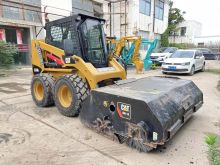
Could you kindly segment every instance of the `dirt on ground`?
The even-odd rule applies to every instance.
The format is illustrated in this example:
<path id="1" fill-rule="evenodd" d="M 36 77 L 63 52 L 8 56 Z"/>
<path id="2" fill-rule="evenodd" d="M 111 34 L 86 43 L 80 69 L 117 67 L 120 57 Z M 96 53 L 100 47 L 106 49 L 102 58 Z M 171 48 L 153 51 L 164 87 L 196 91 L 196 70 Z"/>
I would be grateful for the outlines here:
<path id="1" fill-rule="evenodd" d="M 186 123 L 174 137 L 174 138 L 163 146 L 149 153 L 142 153 L 130 148 L 123 144 L 119 144 L 92 131 L 82 125 L 78 118 L 70 118 L 62 116 L 55 107 L 41 108 L 37 107 L 32 100 L 30 93 L 31 72 L 31 68 L 20 69 L 20 70 L 5 77 L 0 77 L 0 164 L 8 165 L 15 164 L 37 164 L 54 164 L 58 165 L 65 164 L 87 164 L 91 165 L 116 164 L 125 164 L 134 165 L 142 164 L 161 165 L 168 164 L 179 165 L 192 164 L 205 165 L 209 164 L 208 158 L 207 147 L 204 141 L 205 134 L 211 132 L 220 135 L 220 92 L 215 88 L 220 77 L 219 75 L 206 72 L 197 72 L 194 76 L 182 75 L 170 75 L 192 80 L 202 91 L 204 95 L 204 104 L 200 110 Z M 150 76 L 162 76 L 160 68 L 159 70 L 147 71 L 143 74 L 135 74 L 135 70 L 129 70 L 128 75 L 129 78 L 136 78 Z M 219 67 L 219 63 L 208 61 L 207 66 L 211 68 L 215 67 Z"/>

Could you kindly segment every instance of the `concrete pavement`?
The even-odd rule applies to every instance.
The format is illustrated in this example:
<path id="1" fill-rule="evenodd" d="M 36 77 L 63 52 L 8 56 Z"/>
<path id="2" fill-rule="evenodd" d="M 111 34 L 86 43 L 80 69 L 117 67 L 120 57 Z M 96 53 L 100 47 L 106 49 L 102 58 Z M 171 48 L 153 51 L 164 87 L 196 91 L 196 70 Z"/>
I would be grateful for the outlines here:
<path id="1" fill-rule="evenodd" d="M 204 105 L 181 129 L 172 140 L 165 145 L 154 151 L 149 153 L 141 153 L 104 137 L 90 130 L 82 125 L 78 118 L 68 118 L 63 116 L 57 111 L 56 107 L 42 108 L 36 107 L 31 98 L 30 91 L 31 69 L 24 69 L 21 73 L 21 70 L 7 77 L 0 78 L 0 164 L 91 164 L 131 164 L 150 164 L 155 165 L 162 164 L 192 164 L 205 165 L 209 163 L 207 157 L 207 148 L 204 142 L 204 137 L 207 132 L 211 132 L 220 135 L 220 94 L 216 88 L 217 81 L 220 79 L 219 75 L 208 73 L 198 73 L 193 76 L 180 76 L 181 78 L 192 79 L 204 93 Z M 150 71 L 143 74 L 136 75 L 134 71 L 129 71 L 128 77 L 137 77 L 162 75 L 160 70 Z"/>

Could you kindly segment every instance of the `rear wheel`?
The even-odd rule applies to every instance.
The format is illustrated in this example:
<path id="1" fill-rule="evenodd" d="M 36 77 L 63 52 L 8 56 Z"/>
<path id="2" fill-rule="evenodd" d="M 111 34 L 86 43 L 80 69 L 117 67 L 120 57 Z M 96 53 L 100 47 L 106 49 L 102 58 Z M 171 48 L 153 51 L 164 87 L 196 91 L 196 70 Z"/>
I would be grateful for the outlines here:
<path id="1" fill-rule="evenodd" d="M 56 81 L 55 86 L 54 93 L 54 97 L 55 103 L 60 113 L 64 115 L 64 116 L 73 117 L 78 115 L 80 110 L 81 104 L 86 98 L 89 94 L 89 89 L 86 81 L 77 75 L 73 75 L 69 74 L 71 75 L 66 75 L 61 77 Z"/>
<path id="2" fill-rule="evenodd" d="M 53 86 L 55 81 L 51 74 L 44 73 L 42 74 L 40 74 L 33 76 L 31 84 L 31 94 L 34 101 L 37 106 L 44 107 L 49 106 L 54 104 L 53 97 L 53 92 L 52 94 Z"/>
<path id="3" fill-rule="evenodd" d="M 194 75 L 195 71 L 195 66 L 193 65 L 191 69 L 189 74 L 190 76 Z"/>

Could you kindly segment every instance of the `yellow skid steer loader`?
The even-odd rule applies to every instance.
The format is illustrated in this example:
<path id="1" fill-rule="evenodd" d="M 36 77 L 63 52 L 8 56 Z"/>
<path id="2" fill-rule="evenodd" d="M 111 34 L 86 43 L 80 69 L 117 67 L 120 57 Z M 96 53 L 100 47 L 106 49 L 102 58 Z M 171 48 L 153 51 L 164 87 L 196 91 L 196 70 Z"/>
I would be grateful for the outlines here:
<path id="1" fill-rule="evenodd" d="M 200 108 L 203 102 L 203 94 L 192 81 L 169 77 L 151 77 L 139 79 L 126 79 L 126 72 L 120 61 L 119 57 L 108 56 L 105 36 L 102 25 L 105 21 L 99 18 L 79 14 L 68 17 L 47 23 L 45 27 L 46 32 L 46 36 L 45 40 L 32 40 L 32 58 L 33 76 L 31 84 L 31 91 L 33 99 L 37 106 L 45 107 L 55 104 L 61 114 L 71 117 L 79 115 L 82 122 L 86 126 L 110 137 L 117 138 L 120 143 L 126 143 L 131 147 L 135 148 L 141 151 L 147 152 L 171 139 L 177 131 L 190 117 L 195 112 Z"/>

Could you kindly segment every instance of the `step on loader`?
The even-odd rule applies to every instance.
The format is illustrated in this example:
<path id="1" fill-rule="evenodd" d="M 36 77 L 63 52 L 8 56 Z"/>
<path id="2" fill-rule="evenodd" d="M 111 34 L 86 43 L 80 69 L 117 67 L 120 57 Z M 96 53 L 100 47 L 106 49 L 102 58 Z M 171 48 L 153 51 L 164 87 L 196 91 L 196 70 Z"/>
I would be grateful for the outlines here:
<path id="1" fill-rule="evenodd" d="M 33 76 L 31 84 L 31 92 L 33 99 L 37 106 L 44 107 L 55 104 L 60 113 L 68 117 L 79 116 L 83 124 L 99 133 L 104 134 L 111 138 L 116 139 L 121 143 L 126 143 L 131 147 L 146 152 L 151 150 L 171 139 L 180 128 L 202 105 L 203 101 L 203 94 L 199 89 L 192 81 L 169 77 L 151 77 L 139 79 L 126 79 L 126 71 L 124 67 L 122 59 L 107 54 L 107 49 L 105 35 L 102 27 L 105 21 L 102 19 L 81 14 L 68 17 L 46 23 L 45 28 L 46 32 L 46 36 L 45 40 L 32 40 L 32 58 Z"/>

